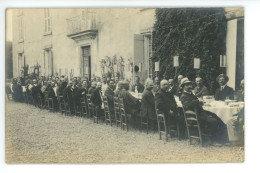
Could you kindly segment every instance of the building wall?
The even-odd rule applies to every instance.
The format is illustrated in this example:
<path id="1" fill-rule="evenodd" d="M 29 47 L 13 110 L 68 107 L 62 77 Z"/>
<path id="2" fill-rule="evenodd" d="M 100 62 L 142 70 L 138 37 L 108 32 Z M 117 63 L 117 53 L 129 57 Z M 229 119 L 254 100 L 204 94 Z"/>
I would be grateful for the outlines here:
<path id="1" fill-rule="evenodd" d="M 79 70 L 81 63 L 80 46 L 84 44 L 81 42 L 77 42 L 67 36 L 67 19 L 71 18 L 75 16 L 81 15 L 82 9 L 50 9 L 52 25 L 52 30 L 51 34 L 45 35 L 44 30 L 44 9 L 23 9 L 24 27 L 24 41 L 19 44 L 18 33 L 18 17 L 21 11 L 17 10 L 13 10 L 13 63 L 13 67 L 14 77 L 19 75 L 17 67 L 18 60 L 17 59 L 18 53 L 24 53 L 25 60 L 25 64 L 32 66 L 37 64 L 41 65 L 41 73 L 44 74 L 44 49 L 50 48 L 52 50 L 54 70 L 54 73 L 59 72 L 59 68 L 64 75 L 66 67 L 69 71 L 74 68 L 74 75 L 79 76 L 80 72 Z M 104 8 L 102 9 L 95 9 L 97 16 L 97 25 L 98 33 L 96 38 L 91 43 L 93 48 L 91 53 L 92 55 L 92 73 L 96 75 L 100 76 L 100 60 L 106 56 L 112 57 L 115 55 L 118 57 L 122 56 L 125 60 L 129 59 L 133 59 L 133 51 L 134 34 L 140 34 L 144 30 L 153 26 L 154 21 L 154 10 L 128 9 L 114 9 Z M 130 71 L 127 75 L 131 77 Z"/>

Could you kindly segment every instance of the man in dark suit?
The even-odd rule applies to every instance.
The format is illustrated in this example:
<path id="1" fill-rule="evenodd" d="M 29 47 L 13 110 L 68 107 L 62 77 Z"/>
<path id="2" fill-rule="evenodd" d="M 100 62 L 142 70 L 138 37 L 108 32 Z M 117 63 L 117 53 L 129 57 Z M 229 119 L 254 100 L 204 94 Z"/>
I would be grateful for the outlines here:
<path id="1" fill-rule="evenodd" d="M 218 118 L 215 114 L 203 110 L 202 105 L 203 103 L 199 101 L 197 97 L 192 93 L 193 85 L 192 87 L 192 82 L 187 78 L 183 78 L 181 82 L 181 87 L 183 88 L 183 92 L 180 99 L 183 107 L 185 111 L 189 110 L 194 111 L 196 107 L 197 109 L 199 122 L 201 126 L 201 130 L 205 133 L 208 133 L 213 135 L 213 139 L 218 140 L 224 142 L 227 140 L 227 133 L 226 126 L 219 117 Z"/>
<path id="2" fill-rule="evenodd" d="M 227 85 L 228 80 L 229 80 L 228 76 L 224 75 L 225 74 L 221 74 L 216 78 L 218 79 L 216 79 L 220 86 L 221 87 L 217 89 L 215 93 L 215 100 L 221 100 L 223 101 L 227 99 L 230 100 L 234 100 L 234 93 L 233 88 L 232 88 L 228 86 Z"/>
<path id="3" fill-rule="evenodd" d="M 38 99 L 37 96 L 40 95 L 42 99 L 41 88 L 40 82 L 38 85 L 36 79 L 33 80 L 33 81 L 33 86 L 31 90 L 32 91 L 32 95 L 34 100 L 35 105 L 36 105 L 40 104 L 38 103 Z"/>
<path id="4" fill-rule="evenodd" d="M 70 110 L 73 110 L 73 103 L 72 98 L 73 100 L 72 94 L 72 90 L 71 89 L 72 85 L 72 81 L 69 81 L 66 88 L 65 88 L 63 92 L 63 97 L 66 104 L 67 102 L 70 108 Z"/>
<path id="5" fill-rule="evenodd" d="M 169 87 L 168 91 L 171 96 L 174 97 L 175 93 L 177 92 L 176 89 L 174 82 L 174 80 L 172 79 L 167 80 L 169 81 Z"/>
<path id="6" fill-rule="evenodd" d="M 166 119 L 166 123 L 170 125 L 171 124 L 175 121 L 178 121 L 178 111 L 176 102 L 174 98 L 167 92 L 169 87 L 169 84 L 167 80 L 162 80 L 160 84 L 160 90 L 156 93 L 155 98 L 155 103 L 157 110 L 158 108 L 159 113 L 163 113 L 164 114 Z"/>
<path id="7" fill-rule="evenodd" d="M 55 83 L 53 80 L 51 83 L 51 85 L 48 89 L 48 98 L 52 98 L 53 102 L 53 105 L 56 110 L 58 107 L 58 103 L 57 98 L 54 91 Z"/>
<path id="8" fill-rule="evenodd" d="M 146 87 L 142 95 L 141 108 L 141 116 L 146 117 L 148 117 L 148 120 L 153 128 L 156 127 L 157 120 L 155 108 L 155 103 L 154 96 L 152 92 L 153 86 L 153 81 L 151 79 L 147 79 L 145 85 Z"/>
<path id="9" fill-rule="evenodd" d="M 97 88 L 93 89 L 91 92 L 91 102 L 95 105 L 97 112 L 98 115 L 101 116 L 103 115 L 103 111 L 101 111 L 102 107 L 102 101 L 101 82 L 98 82 L 97 84 Z"/>
<path id="10" fill-rule="evenodd" d="M 134 85 L 132 85 L 131 90 L 133 92 L 135 92 L 137 90 L 138 93 L 142 93 L 144 89 L 144 87 L 140 82 L 140 77 L 138 76 L 136 76 L 135 80 L 136 78 L 136 80 Z"/>
<path id="11" fill-rule="evenodd" d="M 109 110 L 111 115 L 114 115 L 114 94 L 115 84 L 113 80 L 109 80 L 111 81 L 107 81 L 108 86 L 105 91 L 104 95 L 107 97 L 108 101 Z"/>
<path id="12" fill-rule="evenodd" d="M 154 95 L 159 91 L 160 87 L 160 82 L 158 77 L 155 77 L 154 80 L 154 86 L 152 90 L 152 91 Z"/>

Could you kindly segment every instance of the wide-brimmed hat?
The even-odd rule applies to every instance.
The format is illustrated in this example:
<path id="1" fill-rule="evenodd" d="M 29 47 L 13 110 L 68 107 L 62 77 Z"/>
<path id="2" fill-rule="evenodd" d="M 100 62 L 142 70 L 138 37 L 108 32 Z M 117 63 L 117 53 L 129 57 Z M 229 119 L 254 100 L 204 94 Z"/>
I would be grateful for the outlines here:
<path id="1" fill-rule="evenodd" d="M 227 83 L 229 81 L 229 77 L 223 74 L 220 74 L 216 79 L 217 82 L 219 82 L 219 80 L 221 77 L 225 77 L 224 78 Z"/>
<path id="2" fill-rule="evenodd" d="M 128 87 L 129 89 L 129 83 L 126 81 L 119 81 L 118 83 L 118 87 L 122 89 L 124 89 Z"/>
<path id="3" fill-rule="evenodd" d="M 181 87 L 183 87 L 185 85 L 183 84 L 192 83 L 187 77 L 186 77 L 182 79 L 181 82 Z"/>

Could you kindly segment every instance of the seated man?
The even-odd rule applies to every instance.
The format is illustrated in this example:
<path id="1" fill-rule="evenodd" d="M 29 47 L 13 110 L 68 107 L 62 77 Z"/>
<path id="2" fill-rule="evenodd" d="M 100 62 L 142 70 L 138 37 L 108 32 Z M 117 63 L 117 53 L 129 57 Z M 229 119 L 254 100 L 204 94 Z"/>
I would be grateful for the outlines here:
<path id="1" fill-rule="evenodd" d="M 160 83 L 160 90 L 156 93 L 155 98 L 155 102 L 156 108 L 157 108 L 159 112 L 157 113 L 163 113 L 165 116 L 166 120 L 166 124 L 169 125 L 171 125 L 175 120 L 175 122 L 178 121 L 178 111 L 176 102 L 174 98 L 171 94 L 169 94 L 168 90 L 169 84 L 167 80 L 162 80 Z"/>
<path id="2" fill-rule="evenodd" d="M 137 117 L 140 115 L 140 104 L 139 100 L 130 94 L 128 90 L 129 90 L 129 83 L 125 81 L 121 81 L 123 82 L 120 82 L 121 90 L 118 94 L 118 97 L 123 98 L 124 103 L 125 107 L 125 110 L 127 114 L 131 114 L 131 119 L 134 124 L 136 124 Z"/>
<path id="3" fill-rule="evenodd" d="M 152 92 L 153 86 L 153 82 L 152 80 L 148 78 L 146 81 L 145 86 L 146 86 L 144 91 L 142 95 L 141 108 L 141 116 L 146 117 L 148 117 L 149 125 L 151 125 L 151 127 L 155 128 L 157 123 L 157 119 L 156 115 L 155 106 L 154 96 Z"/>
<path id="4" fill-rule="evenodd" d="M 221 142 L 226 142 L 227 138 L 226 127 L 224 123 L 214 114 L 209 112 L 204 111 L 202 107 L 202 104 L 195 95 L 192 94 L 192 82 L 187 78 L 183 78 L 181 82 L 181 87 L 183 87 L 183 92 L 180 99 L 183 107 L 187 112 L 189 110 L 194 111 L 196 107 L 197 108 L 198 114 L 198 119 L 203 133 L 207 133 L 213 135 L 213 139 L 223 141 Z"/>
<path id="5" fill-rule="evenodd" d="M 138 93 L 142 93 L 144 89 L 144 87 L 140 82 L 140 77 L 138 76 L 136 76 L 135 80 L 136 80 L 134 85 L 131 86 L 131 90 L 132 92 L 136 92 L 137 90 Z"/>
<path id="6" fill-rule="evenodd" d="M 107 82 L 108 84 L 108 86 L 105 91 L 104 96 L 106 96 L 108 100 L 108 104 L 110 113 L 110 115 L 114 115 L 114 94 L 115 84 L 113 80 L 111 80 Z"/>
<path id="7" fill-rule="evenodd" d="M 154 80 L 154 86 L 152 91 L 154 95 L 159 91 L 160 87 L 160 82 L 158 77 L 155 77 Z"/>
<path id="8" fill-rule="evenodd" d="M 176 89 L 174 82 L 174 80 L 173 79 L 169 79 L 168 81 L 169 83 L 169 87 L 168 91 L 173 98 L 176 92 L 175 87 Z"/>
<path id="9" fill-rule="evenodd" d="M 195 97 L 196 96 L 199 98 L 205 96 L 209 94 L 207 87 L 206 87 L 201 83 L 203 82 L 201 77 L 197 77 L 195 80 L 196 84 L 196 86 L 194 90 Z"/>
<path id="10" fill-rule="evenodd" d="M 216 78 L 218 79 L 216 79 L 220 86 L 221 87 L 217 89 L 215 95 L 215 100 L 221 100 L 223 101 L 227 99 L 234 100 L 234 93 L 233 88 L 232 88 L 228 86 L 227 85 L 228 80 L 229 80 L 228 76 L 224 75 L 225 74 L 221 74 Z"/>

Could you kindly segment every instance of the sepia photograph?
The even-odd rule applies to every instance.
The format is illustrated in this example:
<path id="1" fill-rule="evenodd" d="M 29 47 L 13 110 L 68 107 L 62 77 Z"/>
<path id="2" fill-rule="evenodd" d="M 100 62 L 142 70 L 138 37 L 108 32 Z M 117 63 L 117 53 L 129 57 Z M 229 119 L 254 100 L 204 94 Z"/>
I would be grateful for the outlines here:
<path id="1" fill-rule="evenodd" d="M 29 163 L 243 163 L 245 159 L 245 131 L 247 127 L 244 121 L 245 108 L 244 91 L 245 74 L 244 67 L 244 7 L 210 7 L 104 8 L 6 8 L 5 13 L 6 24 L 5 33 L 5 158 L 6 164 Z"/>

